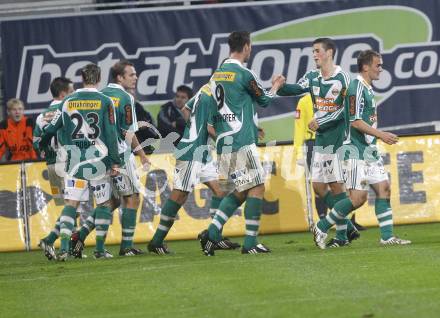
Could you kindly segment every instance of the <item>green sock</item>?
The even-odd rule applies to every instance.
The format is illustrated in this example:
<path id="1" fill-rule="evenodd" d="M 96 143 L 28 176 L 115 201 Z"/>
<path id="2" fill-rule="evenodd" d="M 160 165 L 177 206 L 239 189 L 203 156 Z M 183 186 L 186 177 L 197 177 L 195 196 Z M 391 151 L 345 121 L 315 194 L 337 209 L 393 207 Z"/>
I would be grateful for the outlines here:
<path id="1" fill-rule="evenodd" d="M 181 207 L 181 205 L 174 201 L 169 198 L 162 209 L 160 216 L 160 222 L 154 235 L 152 239 L 152 244 L 158 246 L 162 245 L 165 238 L 173 224 L 176 216 L 178 212 Z"/>
<path id="2" fill-rule="evenodd" d="M 392 211 L 389 200 L 387 199 L 376 198 L 375 203 L 375 213 L 378 220 L 380 229 L 381 237 L 383 240 L 387 240 L 393 236 L 393 220 Z"/>
<path id="3" fill-rule="evenodd" d="M 222 200 L 222 198 L 214 196 L 212 196 L 211 201 L 211 205 L 209 211 L 209 212 L 211 219 L 213 219 L 219 207 Z"/>
<path id="4" fill-rule="evenodd" d="M 332 209 L 334 205 L 333 197 L 330 191 L 329 191 L 324 195 L 323 199 L 325 203 L 329 209 Z"/>
<path id="5" fill-rule="evenodd" d="M 104 252 L 104 248 L 105 238 L 106 237 L 111 220 L 112 214 L 110 208 L 103 206 L 99 206 L 94 211 L 95 215 L 96 237 L 96 251 L 101 253 Z"/>
<path id="6" fill-rule="evenodd" d="M 66 252 L 69 250 L 69 245 L 72 231 L 74 227 L 75 220 L 76 214 L 76 208 L 68 205 L 66 205 L 63 209 L 60 218 L 60 228 L 61 246 L 60 250 Z"/>
<path id="7" fill-rule="evenodd" d="M 259 198 L 252 197 L 248 197 L 246 200 L 245 210 L 244 210 L 246 229 L 246 234 L 243 247 L 246 249 L 249 249 L 256 245 L 257 245 L 257 237 L 260 223 L 260 219 L 262 210 L 263 200 Z"/>
<path id="8" fill-rule="evenodd" d="M 84 242 L 84 241 L 88 235 L 95 227 L 95 225 L 96 211 L 94 210 L 87 218 L 80 230 L 79 235 L 80 240 Z"/>
<path id="9" fill-rule="evenodd" d="M 126 208 L 122 208 L 122 218 L 121 223 L 122 229 L 122 233 L 121 250 L 132 247 L 133 243 L 133 238 L 135 230 L 136 224 L 136 215 L 137 211 L 136 209 Z"/>
<path id="10" fill-rule="evenodd" d="M 53 245 L 57 238 L 59 237 L 60 233 L 60 215 L 56 221 L 56 223 L 54 227 L 51 231 L 43 240 L 47 243 L 51 245 Z"/>
<path id="11" fill-rule="evenodd" d="M 227 221 L 233 214 L 237 208 L 241 205 L 239 201 L 235 195 L 231 193 L 221 200 L 220 204 L 214 217 L 211 223 L 208 228 L 208 237 L 212 240 L 216 242 L 220 241 L 222 236 L 222 230 L 224 225 Z"/>
<path id="12" fill-rule="evenodd" d="M 317 224 L 318 228 L 322 231 L 326 233 L 335 223 L 339 220 L 343 220 L 354 208 L 349 198 L 344 199 L 337 202 L 332 210 L 326 217 L 326 218 L 321 219 Z"/>
<path id="13" fill-rule="evenodd" d="M 333 205 L 342 200 L 348 198 L 348 196 L 346 192 L 343 192 L 333 196 L 332 201 L 333 201 Z M 347 230 L 350 231 L 354 230 L 355 228 L 351 220 L 347 218 L 345 222 L 343 223 L 347 225 Z"/>

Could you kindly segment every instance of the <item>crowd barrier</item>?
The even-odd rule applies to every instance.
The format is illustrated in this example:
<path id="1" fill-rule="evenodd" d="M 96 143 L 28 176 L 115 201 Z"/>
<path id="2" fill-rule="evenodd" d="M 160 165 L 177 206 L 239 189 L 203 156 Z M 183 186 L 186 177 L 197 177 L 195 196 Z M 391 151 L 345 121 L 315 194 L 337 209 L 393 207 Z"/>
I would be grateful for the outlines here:
<path id="1" fill-rule="evenodd" d="M 0 165 L 0 236 L 0 251 L 25 250 L 35 249 L 40 239 L 50 232 L 63 207 L 56 206 L 52 197 L 45 162 L 30 162 L 26 163 Z M 380 145 L 383 153 L 385 165 L 390 174 L 392 194 L 391 199 L 395 224 L 405 224 L 440 221 L 439 191 L 440 187 L 440 135 L 402 137 L 396 146 Z M 261 162 L 270 176 L 266 182 L 266 187 L 260 233 L 275 233 L 307 231 L 305 180 L 303 167 L 296 164 L 294 149 L 292 145 L 259 147 Z M 171 154 L 155 154 L 150 157 L 152 168 L 141 176 L 141 181 L 144 187 L 137 219 L 137 226 L 134 240 L 139 243 L 150 241 L 159 221 L 160 210 L 171 191 L 175 160 Z M 209 225 L 210 220 L 209 213 L 211 194 L 206 186 L 198 185 L 180 211 L 177 219 L 167 238 L 168 240 L 195 239 L 198 233 Z M 357 211 L 357 222 L 367 226 L 376 226 L 377 222 L 374 212 L 374 193 L 369 194 L 369 203 Z M 224 230 L 226 236 L 244 235 L 243 207 L 242 206 L 228 222 Z M 116 209 L 107 238 L 109 244 L 121 242 L 121 230 L 118 211 Z M 87 245 L 94 244 L 94 233 L 86 241 Z"/>

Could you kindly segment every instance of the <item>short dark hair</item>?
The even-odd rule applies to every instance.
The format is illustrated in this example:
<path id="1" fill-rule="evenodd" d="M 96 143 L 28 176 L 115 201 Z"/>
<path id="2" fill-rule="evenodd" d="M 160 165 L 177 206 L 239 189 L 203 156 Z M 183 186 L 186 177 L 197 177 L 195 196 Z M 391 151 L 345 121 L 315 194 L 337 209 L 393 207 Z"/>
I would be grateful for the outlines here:
<path id="1" fill-rule="evenodd" d="M 228 40 L 228 44 L 230 48 L 230 52 L 238 52 L 238 53 L 242 52 L 244 47 L 246 44 L 250 44 L 250 33 L 247 31 L 234 31 L 229 35 Z"/>
<path id="2" fill-rule="evenodd" d="M 84 66 L 81 70 L 81 75 L 83 80 L 83 84 L 86 85 L 95 85 L 99 83 L 101 79 L 101 71 L 100 67 L 95 64 L 91 63 Z"/>
<path id="3" fill-rule="evenodd" d="M 373 58 L 376 57 L 380 58 L 381 57 L 380 53 L 370 49 L 362 51 L 358 54 L 357 60 L 358 72 L 362 72 L 364 64 L 365 65 L 371 65 L 373 61 Z"/>
<path id="4" fill-rule="evenodd" d="M 69 85 L 73 83 L 72 82 L 70 79 L 63 77 L 57 77 L 51 82 L 50 86 L 50 90 L 53 97 L 55 98 L 59 97 L 62 92 L 68 92 L 69 88 Z"/>
<path id="5" fill-rule="evenodd" d="M 325 51 L 329 50 L 330 48 L 332 51 L 332 58 L 334 58 L 336 53 L 337 48 L 336 44 L 333 39 L 327 38 L 318 38 L 313 41 L 312 45 L 321 43 Z"/>
<path id="6" fill-rule="evenodd" d="M 117 76 L 124 76 L 126 66 L 134 66 L 134 64 L 126 60 L 122 60 L 112 65 L 110 73 L 111 73 L 111 77 L 114 83 L 118 82 L 117 81 Z"/>
<path id="7" fill-rule="evenodd" d="M 182 85 L 178 87 L 177 88 L 176 92 L 182 92 L 187 94 L 189 100 L 190 99 L 193 97 L 193 92 L 191 88 L 185 85 Z"/>

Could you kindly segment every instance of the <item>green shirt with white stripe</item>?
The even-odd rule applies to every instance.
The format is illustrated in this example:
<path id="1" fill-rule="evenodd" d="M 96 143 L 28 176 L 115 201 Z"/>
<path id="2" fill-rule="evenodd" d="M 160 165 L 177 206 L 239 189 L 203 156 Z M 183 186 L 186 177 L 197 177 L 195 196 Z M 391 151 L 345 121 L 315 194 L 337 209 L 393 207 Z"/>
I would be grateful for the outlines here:
<path id="1" fill-rule="evenodd" d="M 45 147 L 50 140 L 60 129 L 63 135 L 63 148 L 67 151 L 66 171 L 69 175 L 81 179 L 89 179 L 98 177 L 103 175 L 112 164 L 116 164 L 120 165 L 121 161 L 118 153 L 118 142 L 116 128 L 116 123 L 115 110 L 111 99 L 93 88 L 83 88 L 77 90 L 62 101 L 61 109 L 57 109 L 51 122 L 44 127 L 40 147 Z"/>
<path id="2" fill-rule="evenodd" d="M 336 152 L 343 142 L 345 137 L 344 112 L 344 103 L 347 89 L 350 82 L 350 78 L 348 74 L 342 70 L 340 66 L 336 66 L 334 72 L 328 79 L 324 79 L 320 70 L 313 70 L 308 72 L 295 84 L 286 84 L 276 93 L 281 96 L 294 96 L 309 93 L 311 94 L 313 105 L 314 117 L 319 125 L 319 127 L 316 133 L 315 146 L 320 146 L 325 147 L 334 145 L 333 152 Z"/>
<path id="3" fill-rule="evenodd" d="M 138 129 L 137 117 L 136 116 L 134 100 L 133 96 L 124 89 L 120 84 L 111 83 L 100 92 L 111 98 L 115 107 L 117 121 L 116 122 L 118 134 L 118 150 L 122 161 L 122 165 L 124 165 L 125 161 L 131 153 L 131 144 L 128 144 L 125 140 L 125 133 L 129 131 L 130 132 L 135 133 Z"/>
<path id="4" fill-rule="evenodd" d="M 222 65 L 215 71 L 211 78 L 210 83 L 212 95 L 216 101 L 218 110 L 213 119 L 213 124 L 216 131 L 217 139 L 216 143 L 217 153 L 231 152 L 235 152 L 244 146 L 254 144 L 257 138 L 254 120 L 254 103 L 264 107 L 268 106 L 270 102 L 275 96 L 263 88 L 262 84 L 255 74 L 249 69 L 242 65 L 240 61 L 231 58 L 224 61 Z"/>
<path id="5" fill-rule="evenodd" d="M 50 112 L 54 112 L 59 109 L 61 104 L 62 104 L 62 100 L 53 100 L 47 109 L 40 114 L 37 118 L 35 127 L 33 133 L 33 145 L 35 150 L 39 153 L 43 151 L 45 160 L 47 165 L 55 164 L 56 162 L 57 151 L 59 147 L 59 143 L 62 142 L 61 131 L 58 131 L 57 133 L 49 142 L 43 149 L 39 149 L 38 147 L 41 137 L 43 133 L 43 129 L 48 123 L 44 119 L 45 114 Z"/>
<path id="6" fill-rule="evenodd" d="M 205 163 L 211 159 L 210 154 L 210 150 L 208 146 L 208 134 L 207 125 L 212 123 L 213 114 L 217 111 L 217 104 L 213 98 L 209 84 L 206 84 L 187 102 L 185 106 L 191 113 L 189 120 L 187 122 L 182 138 L 176 147 L 175 153 L 174 153 L 177 160 L 186 161 L 197 161 Z"/>
<path id="7" fill-rule="evenodd" d="M 372 87 L 358 74 L 358 77 L 350 83 L 346 97 L 345 110 L 347 120 L 345 122 L 346 133 L 347 137 L 344 143 L 355 146 L 359 152 L 359 159 L 365 160 L 364 154 L 370 153 L 372 155 L 372 159 L 377 160 L 379 159 L 376 143 L 377 143 L 376 137 L 371 135 L 366 134 L 349 125 L 356 120 L 362 120 L 373 128 L 377 128 L 377 111 L 374 92 Z"/>

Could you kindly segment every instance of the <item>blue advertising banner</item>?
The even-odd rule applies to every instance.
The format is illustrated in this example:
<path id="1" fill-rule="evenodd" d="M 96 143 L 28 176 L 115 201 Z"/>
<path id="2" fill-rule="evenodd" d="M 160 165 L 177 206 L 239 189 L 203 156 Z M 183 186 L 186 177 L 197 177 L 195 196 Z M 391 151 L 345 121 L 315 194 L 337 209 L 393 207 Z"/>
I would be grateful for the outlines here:
<path id="1" fill-rule="evenodd" d="M 253 51 L 248 65 L 269 88 L 272 74 L 284 73 L 288 83 L 296 82 L 307 70 L 315 68 L 311 52 L 311 42 L 314 38 L 326 36 L 334 38 L 338 46 L 336 62 L 354 76 L 356 72 L 356 56 L 360 50 L 371 48 L 382 52 L 385 70 L 375 86 L 378 97 L 378 125 L 402 133 L 429 132 L 440 130 L 440 61 L 440 2 L 433 0 L 418 1 L 414 0 L 387 1 L 381 0 L 360 0 L 356 1 L 331 1 L 290 3 L 273 1 L 230 5 L 210 5 L 161 9 L 153 11 L 149 9 L 106 13 L 100 12 L 66 16 L 3 21 L 1 25 L 4 99 L 15 97 L 24 100 L 29 114 L 39 114 L 51 100 L 49 81 L 58 76 L 70 77 L 79 88 L 81 80 L 79 73 L 80 68 L 90 62 L 98 63 L 103 73 L 102 87 L 109 82 L 109 69 L 118 60 L 124 58 L 133 62 L 138 72 L 137 97 L 153 109 L 173 97 L 177 86 L 184 84 L 196 89 L 203 85 L 221 61 L 228 55 L 227 35 L 235 29 L 252 31 Z M 297 98 L 279 98 L 267 109 L 259 109 L 260 119 L 270 139 L 292 140 L 293 116 Z"/>

